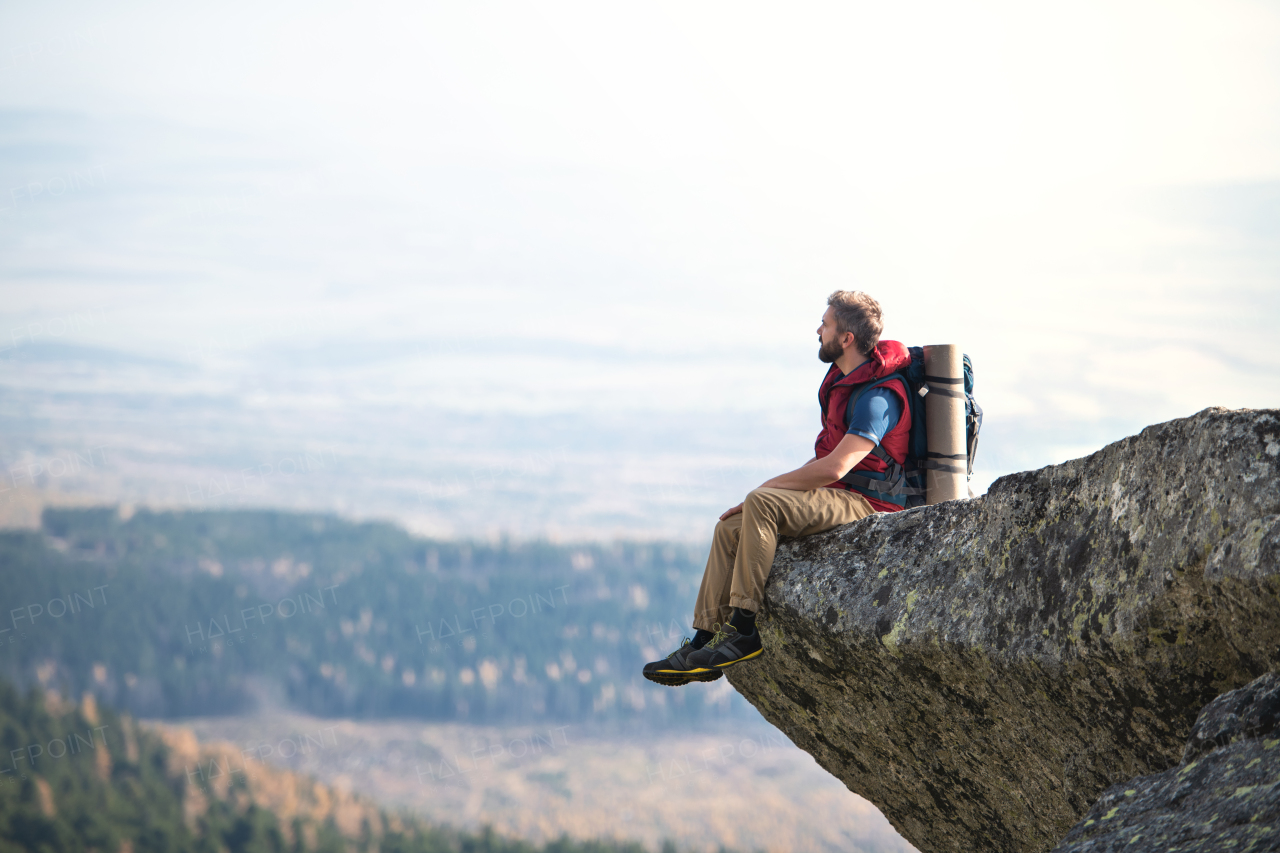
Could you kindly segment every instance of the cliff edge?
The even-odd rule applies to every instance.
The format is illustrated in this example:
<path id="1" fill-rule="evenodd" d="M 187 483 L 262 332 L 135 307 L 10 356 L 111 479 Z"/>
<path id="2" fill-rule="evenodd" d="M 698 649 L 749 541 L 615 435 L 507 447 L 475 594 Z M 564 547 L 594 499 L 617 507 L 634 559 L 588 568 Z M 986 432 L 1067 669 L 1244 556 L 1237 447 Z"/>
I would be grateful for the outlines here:
<path id="1" fill-rule="evenodd" d="M 922 851 L 1046 851 L 1067 834 L 1106 789 L 1119 782 L 1177 767 L 1200 709 L 1212 700 L 1278 667 L 1280 653 L 1280 410 L 1213 410 L 1154 426 L 1085 458 L 999 479 L 984 498 L 877 516 L 816 536 L 784 542 L 778 550 L 758 624 L 767 650 L 761 660 L 731 670 L 730 680 L 764 715 L 855 792 L 875 803 L 907 839 Z"/>

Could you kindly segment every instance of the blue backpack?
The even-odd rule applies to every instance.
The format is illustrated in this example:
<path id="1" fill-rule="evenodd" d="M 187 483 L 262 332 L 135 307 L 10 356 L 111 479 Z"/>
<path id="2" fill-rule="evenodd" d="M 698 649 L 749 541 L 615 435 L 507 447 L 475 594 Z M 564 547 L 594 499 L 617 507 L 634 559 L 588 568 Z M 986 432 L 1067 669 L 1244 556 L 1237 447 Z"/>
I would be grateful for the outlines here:
<path id="1" fill-rule="evenodd" d="M 902 382 L 906 388 L 910 412 L 904 413 L 911 421 L 905 464 L 899 465 L 878 444 L 869 452 L 887 464 L 886 472 L 859 471 L 847 473 L 841 481 L 876 499 L 908 508 L 925 505 L 925 471 L 932 469 L 959 473 L 958 463 L 965 463 L 964 472 L 971 478 L 984 413 L 973 396 L 974 381 L 971 360 L 967 354 L 963 356 L 963 379 L 949 379 L 926 375 L 922 347 L 909 347 L 911 359 L 908 366 L 863 386 L 850 396 L 846 413 L 846 424 L 850 421 L 857 399 L 867 391 L 890 382 Z M 964 399 L 966 416 L 966 455 L 947 456 L 928 452 L 924 397 L 930 392 Z M 963 393 L 953 386 L 963 383 Z"/>

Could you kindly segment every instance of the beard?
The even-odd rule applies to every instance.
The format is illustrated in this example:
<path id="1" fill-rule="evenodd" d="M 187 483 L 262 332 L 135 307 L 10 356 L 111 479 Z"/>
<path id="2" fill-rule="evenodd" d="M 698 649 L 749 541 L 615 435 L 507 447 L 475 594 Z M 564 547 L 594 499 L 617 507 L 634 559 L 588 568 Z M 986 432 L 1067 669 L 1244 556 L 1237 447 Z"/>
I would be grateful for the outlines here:
<path id="1" fill-rule="evenodd" d="M 820 347 L 818 355 L 820 362 L 829 364 L 833 363 L 844 354 L 844 349 L 838 340 L 832 340 L 830 343 L 820 342 Z"/>

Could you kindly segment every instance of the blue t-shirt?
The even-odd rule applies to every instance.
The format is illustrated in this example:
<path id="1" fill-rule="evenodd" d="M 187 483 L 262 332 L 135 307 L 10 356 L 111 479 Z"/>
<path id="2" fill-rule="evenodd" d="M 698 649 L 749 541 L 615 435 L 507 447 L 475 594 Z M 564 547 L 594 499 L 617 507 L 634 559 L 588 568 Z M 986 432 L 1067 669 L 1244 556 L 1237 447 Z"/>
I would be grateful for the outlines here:
<path id="1" fill-rule="evenodd" d="M 857 435 L 879 444 L 887 433 L 897 424 L 903 412 L 903 405 L 898 394 L 888 388 L 878 387 L 863 393 L 857 400 L 848 416 L 848 424 L 847 433 Z"/>

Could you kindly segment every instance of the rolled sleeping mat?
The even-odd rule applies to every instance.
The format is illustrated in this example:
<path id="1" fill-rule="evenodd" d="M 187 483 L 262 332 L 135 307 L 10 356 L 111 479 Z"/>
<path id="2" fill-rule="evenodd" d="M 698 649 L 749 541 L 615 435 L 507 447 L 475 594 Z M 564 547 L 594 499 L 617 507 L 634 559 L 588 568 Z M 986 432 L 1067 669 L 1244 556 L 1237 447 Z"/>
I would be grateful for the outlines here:
<path id="1" fill-rule="evenodd" d="M 924 397 L 928 451 L 926 466 L 926 504 L 930 505 L 950 500 L 968 498 L 966 421 L 963 376 L 963 353 L 958 345 L 924 346 L 924 364 L 929 393 Z"/>

